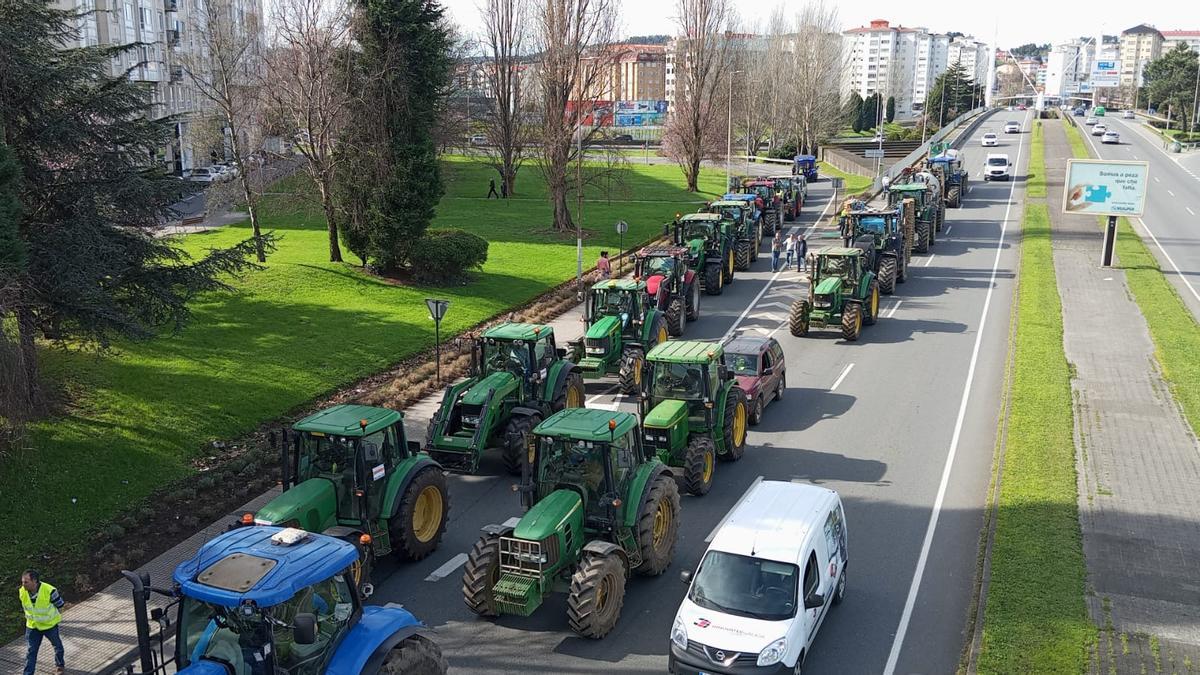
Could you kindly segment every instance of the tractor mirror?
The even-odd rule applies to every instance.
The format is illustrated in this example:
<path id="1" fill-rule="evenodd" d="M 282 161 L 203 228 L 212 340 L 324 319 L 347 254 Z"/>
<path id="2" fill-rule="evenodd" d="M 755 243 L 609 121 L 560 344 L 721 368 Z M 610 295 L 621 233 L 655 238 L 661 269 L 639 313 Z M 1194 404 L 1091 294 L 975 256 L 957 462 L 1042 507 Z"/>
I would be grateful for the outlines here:
<path id="1" fill-rule="evenodd" d="M 663 234 L 664 236 L 669 234 L 670 226 L 669 222 L 663 225 Z"/>
<path id="2" fill-rule="evenodd" d="M 691 570 L 681 570 L 679 576 L 681 581 L 686 584 L 691 584 L 693 574 Z"/>
<path id="3" fill-rule="evenodd" d="M 300 613 L 295 616 L 293 623 L 293 634 L 294 642 L 299 645 L 310 645 L 316 643 L 317 629 L 316 615 L 312 613 Z"/>
<path id="4" fill-rule="evenodd" d="M 422 449 L 421 444 L 419 441 L 406 440 L 406 446 L 410 454 L 415 455 L 419 454 Z"/>

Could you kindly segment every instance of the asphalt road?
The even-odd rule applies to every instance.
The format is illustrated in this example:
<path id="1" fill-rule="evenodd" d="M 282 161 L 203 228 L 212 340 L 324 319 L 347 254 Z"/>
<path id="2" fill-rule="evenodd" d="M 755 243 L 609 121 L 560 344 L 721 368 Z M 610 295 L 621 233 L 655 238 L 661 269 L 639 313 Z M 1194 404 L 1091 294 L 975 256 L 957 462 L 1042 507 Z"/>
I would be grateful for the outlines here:
<path id="1" fill-rule="evenodd" d="M 1101 119 L 1109 128 L 1120 133 L 1121 144 L 1101 144 L 1098 137 L 1091 137 L 1089 127 L 1084 126 L 1086 141 L 1098 157 L 1114 160 L 1140 160 L 1150 162 L 1150 180 L 1144 217 L 1133 220 L 1150 249 L 1154 252 L 1164 273 L 1175 285 L 1184 301 L 1200 321 L 1200 152 L 1194 151 L 1187 154 L 1169 153 L 1162 149 L 1162 143 L 1140 121 L 1121 119 L 1119 114 L 1110 114 Z"/>
<path id="2" fill-rule="evenodd" d="M 455 672 L 664 672 L 671 621 L 685 590 L 678 571 L 694 568 L 706 548 L 705 539 L 756 478 L 816 483 L 839 490 L 846 506 L 850 558 L 848 598 L 826 619 L 805 669 L 815 673 L 954 672 L 966 639 L 964 630 L 974 588 L 978 543 L 993 451 L 1016 257 L 1013 237 L 1023 197 L 1023 181 L 984 184 L 978 177 L 984 154 L 977 142 L 983 128 L 968 140 L 965 156 L 973 178 L 964 208 L 948 212 L 947 227 L 931 256 L 914 257 L 909 281 L 881 303 L 883 317 L 855 343 L 846 343 L 832 331 L 799 340 L 783 328 L 788 304 L 804 289 L 793 271 L 771 275 L 766 254 L 719 296 L 702 296 L 702 319 L 688 326 L 687 339 L 719 339 L 735 329 L 773 333 L 787 352 L 788 388 L 784 399 L 769 406 L 761 425 L 752 428 L 745 457 L 735 464 L 719 464 L 712 492 L 701 498 L 684 496 L 678 549 L 672 566 L 661 578 L 632 578 L 618 627 L 601 642 L 576 637 L 567 627 L 564 596 L 551 597 L 531 618 L 476 619 L 461 602 L 461 566 L 481 527 L 520 515 L 520 506 L 494 456 L 487 459 L 480 475 L 451 477 L 452 521 L 440 548 L 429 559 L 413 564 L 382 563 L 373 602 L 401 602 L 432 627 Z M 830 200 L 829 181 L 814 185 L 799 227 L 807 229 Z M 606 382 L 588 383 L 589 405 L 634 410 L 632 403 L 612 397 Z M 1017 163 L 1017 178 L 1024 177 L 1028 132 L 1002 138 Z M 1014 118 L 1030 123 L 1025 113 L 999 113 L 984 129 Z"/>

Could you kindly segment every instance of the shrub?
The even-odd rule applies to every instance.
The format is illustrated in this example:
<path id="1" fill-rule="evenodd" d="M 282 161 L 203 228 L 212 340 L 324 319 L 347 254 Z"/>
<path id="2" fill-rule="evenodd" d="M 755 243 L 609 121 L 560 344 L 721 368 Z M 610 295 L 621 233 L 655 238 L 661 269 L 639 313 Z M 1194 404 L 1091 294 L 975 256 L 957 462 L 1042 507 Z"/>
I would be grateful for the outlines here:
<path id="1" fill-rule="evenodd" d="M 481 268 L 487 259 L 488 243 L 485 239 L 466 231 L 458 229 L 438 229 L 429 231 L 413 245 L 410 265 L 414 279 L 422 283 L 444 283 L 459 280 L 470 270 Z"/>

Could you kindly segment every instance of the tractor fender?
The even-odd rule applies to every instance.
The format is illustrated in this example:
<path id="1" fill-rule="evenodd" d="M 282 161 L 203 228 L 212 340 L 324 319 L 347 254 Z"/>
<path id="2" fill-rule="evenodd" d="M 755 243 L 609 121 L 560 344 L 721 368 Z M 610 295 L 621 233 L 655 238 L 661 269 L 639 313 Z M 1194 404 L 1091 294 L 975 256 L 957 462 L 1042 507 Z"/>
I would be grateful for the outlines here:
<path id="1" fill-rule="evenodd" d="M 591 540 L 582 547 L 581 553 L 591 553 L 602 556 L 606 556 L 614 554 L 618 555 L 627 571 L 629 567 L 629 561 L 627 552 L 620 546 L 612 542 L 601 540 Z"/>
<path id="2" fill-rule="evenodd" d="M 485 535 L 501 537 L 511 534 L 516 529 L 512 526 L 501 524 L 489 524 L 481 528 L 481 530 Z"/>
<path id="3" fill-rule="evenodd" d="M 393 469 L 392 475 L 389 479 L 380 513 L 386 515 L 389 520 L 396 515 L 402 500 L 402 496 L 417 475 L 427 468 L 442 471 L 440 464 L 427 455 L 419 455 L 405 459 Z"/>
<path id="4" fill-rule="evenodd" d="M 651 345 L 657 337 L 657 331 L 659 323 L 663 320 L 663 312 L 657 309 L 652 309 L 647 312 L 641 330 L 642 345 Z"/>
<path id="5" fill-rule="evenodd" d="M 579 371 L 578 365 L 568 361 L 560 361 L 550 365 L 549 369 L 543 397 L 545 401 L 552 402 L 565 386 L 566 381 L 570 374 Z"/>
<path id="6" fill-rule="evenodd" d="M 659 460 L 655 459 L 638 467 L 630 481 L 626 499 L 624 503 L 622 517 L 623 524 L 628 527 L 634 527 L 640 514 L 642 498 L 649 484 L 660 475 L 665 474 L 672 476 L 669 468 Z"/>
<path id="7" fill-rule="evenodd" d="M 402 606 L 394 603 L 383 606 L 366 606 L 362 608 L 360 618 L 340 641 L 326 669 L 326 673 L 358 673 L 373 674 L 378 672 L 389 652 L 402 641 L 428 628 Z"/>
<path id="8" fill-rule="evenodd" d="M 542 411 L 535 408 L 520 406 L 516 406 L 511 411 L 511 416 L 523 416 L 527 417 L 543 415 Z"/>
<path id="9" fill-rule="evenodd" d="M 685 286 L 689 286 L 695 282 L 695 278 L 696 274 L 695 270 L 689 269 L 685 275 L 684 280 Z"/>

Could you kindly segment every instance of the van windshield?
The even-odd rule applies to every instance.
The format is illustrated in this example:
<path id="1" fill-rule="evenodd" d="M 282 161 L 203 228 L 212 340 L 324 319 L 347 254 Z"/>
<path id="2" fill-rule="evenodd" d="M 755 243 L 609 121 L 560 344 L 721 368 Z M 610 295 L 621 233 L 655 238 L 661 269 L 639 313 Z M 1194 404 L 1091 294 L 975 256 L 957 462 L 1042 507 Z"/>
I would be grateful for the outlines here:
<path id="1" fill-rule="evenodd" d="M 989 166 L 998 166 L 1000 167 L 1007 166 L 1008 162 L 1006 158 L 1002 157 L 990 157 L 986 160 Z"/>
<path id="2" fill-rule="evenodd" d="M 799 569 L 797 565 L 739 555 L 720 551 L 708 551 L 689 590 L 689 599 L 698 606 L 739 616 L 774 621 L 789 619 L 795 616 Z"/>

